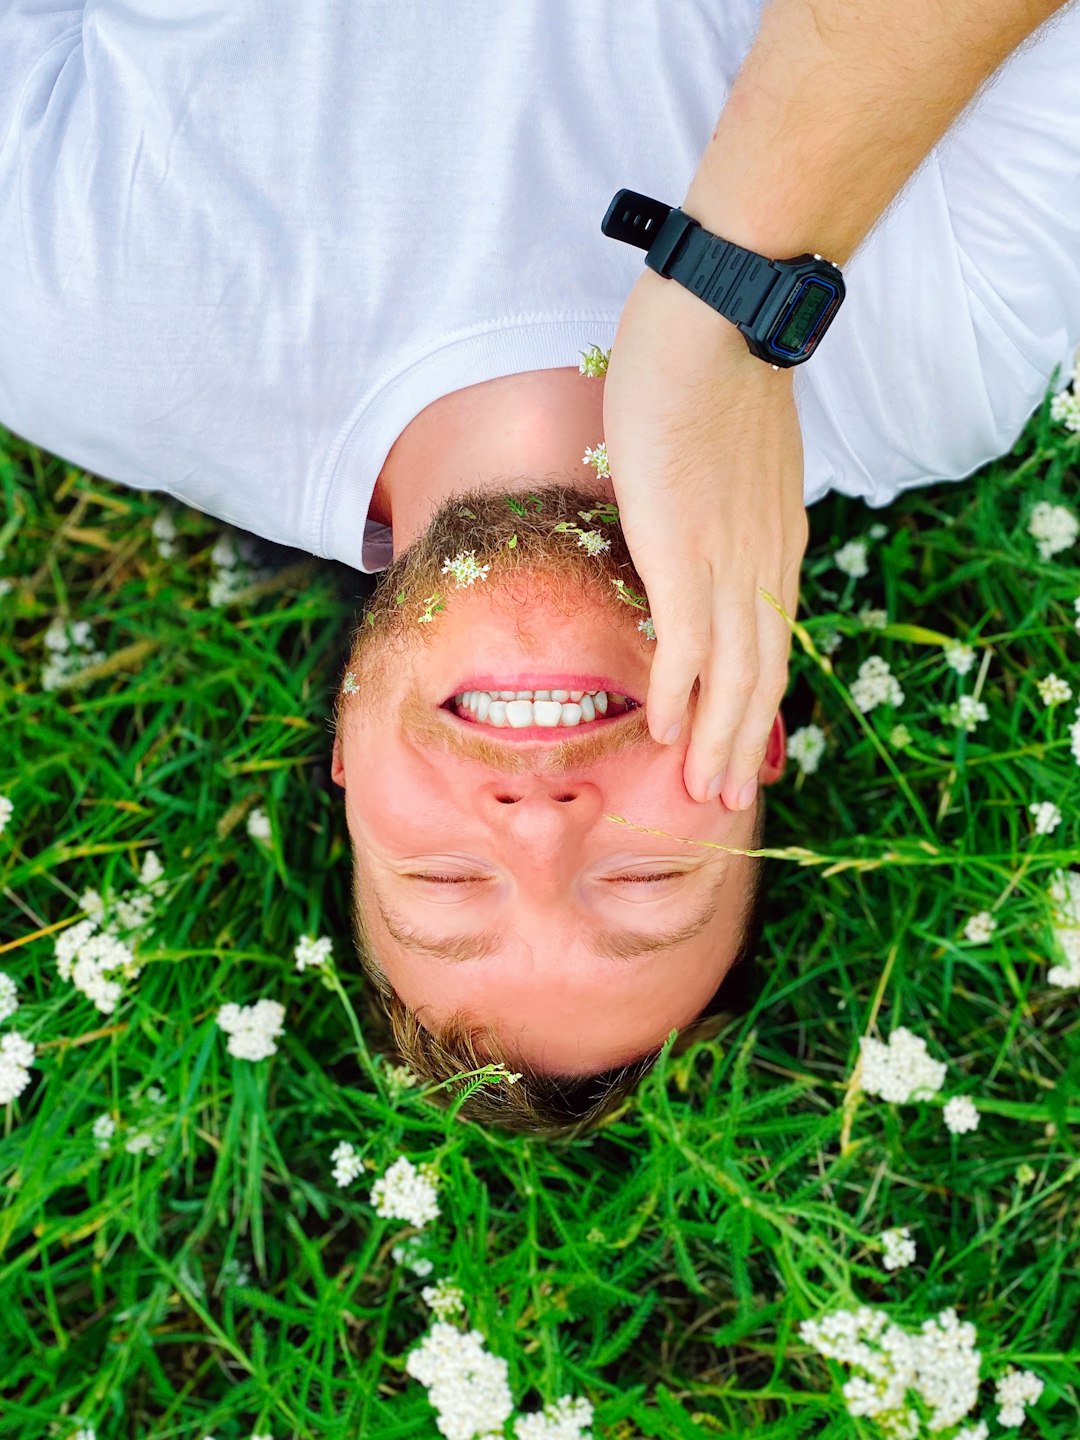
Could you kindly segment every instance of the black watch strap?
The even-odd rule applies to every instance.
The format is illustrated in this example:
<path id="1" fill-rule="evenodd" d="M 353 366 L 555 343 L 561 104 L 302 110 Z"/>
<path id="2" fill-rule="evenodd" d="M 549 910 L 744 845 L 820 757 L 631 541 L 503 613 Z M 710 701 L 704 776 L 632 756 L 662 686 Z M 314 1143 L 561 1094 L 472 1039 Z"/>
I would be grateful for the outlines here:
<path id="1" fill-rule="evenodd" d="M 679 282 L 736 325 L 752 323 L 766 298 L 783 277 L 767 258 L 709 233 L 682 210 L 625 188 L 615 196 L 600 227 L 605 235 L 649 251 L 645 263 L 661 275 Z"/>

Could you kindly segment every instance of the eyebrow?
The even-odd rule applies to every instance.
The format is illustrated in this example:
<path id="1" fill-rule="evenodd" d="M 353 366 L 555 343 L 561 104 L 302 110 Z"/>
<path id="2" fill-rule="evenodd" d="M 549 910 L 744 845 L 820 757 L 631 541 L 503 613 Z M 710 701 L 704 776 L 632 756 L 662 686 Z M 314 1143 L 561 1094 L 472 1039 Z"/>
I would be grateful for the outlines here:
<path id="1" fill-rule="evenodd" d="M 698 915 L 676 930 L 658 935 L 626 929 L 602 931 L 593 934 L 588 945 L 589 951 L 600 959 L 630 960 L 643 955 L 668 951 L 696 937 L 712 922 L 717 912 L 720 893 L 727 879 L 729 865 L 725 862 L 709 891 L 705 904 Z M 422 954 L 451 963 L 458 963 L 486 959 L 503 944 L 511 932 L 507 929 L 491 929 L 471 935 L 460 935 L 442 939 L 425 935 L 384 906 L 381 896 L 376 891 L 375 896 L 380 914 L 390 935 L 409 953 Z"/>

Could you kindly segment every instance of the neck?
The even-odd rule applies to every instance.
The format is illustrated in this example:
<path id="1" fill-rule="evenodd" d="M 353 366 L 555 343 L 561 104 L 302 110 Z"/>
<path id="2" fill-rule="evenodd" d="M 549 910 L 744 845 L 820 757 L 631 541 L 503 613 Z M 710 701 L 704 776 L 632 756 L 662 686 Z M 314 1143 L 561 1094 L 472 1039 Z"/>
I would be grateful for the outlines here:
<path id="1" fill-rule="evenodd" d="M 457 491 L 474 487 L 526 493 L 540 483 L 569 482 L 595 493 L 598 498 L 615 499 L 610 480 L 582 462 L 586 447 L 595 448 L 603 438 L 604 379 L 584 376 L 575 366 L 505 376 L 452 392 L 429 405 L 412 420 L 391 448 L 378 478 L 369 508 L 370 517 L 392 528 L 394 558 L 423 532 L 435 508 Z"/>

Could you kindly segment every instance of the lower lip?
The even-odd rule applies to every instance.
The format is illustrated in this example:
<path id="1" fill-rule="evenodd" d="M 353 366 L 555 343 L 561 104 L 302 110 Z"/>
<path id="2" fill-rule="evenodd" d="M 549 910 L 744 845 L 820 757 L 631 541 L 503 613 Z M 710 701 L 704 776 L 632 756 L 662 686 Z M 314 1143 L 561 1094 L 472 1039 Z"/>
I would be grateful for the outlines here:
<path id="1" fill-rule="evenodd" d="M 640 704 L 640 698 L 620 682 L 607 677 L 598 675 L 542 672 L 520 672 L 510 677 L 486 675 L 470 677 L 456 687 L 449 698 L 474 690 L 483 691 L 554 689 L 578 690 L 594 692 L 601 690 L 623 695 Z"/>

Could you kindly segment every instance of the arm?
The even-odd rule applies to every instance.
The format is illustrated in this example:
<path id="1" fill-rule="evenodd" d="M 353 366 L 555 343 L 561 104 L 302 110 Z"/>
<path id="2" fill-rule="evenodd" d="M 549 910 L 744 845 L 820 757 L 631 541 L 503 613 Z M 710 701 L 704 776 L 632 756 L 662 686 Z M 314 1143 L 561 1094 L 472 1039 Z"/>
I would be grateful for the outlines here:
<path id="1" fill-rule="evenodd" d="M 688 794 L 703 802 L 719 793 L 728 809 L 747 809 L 775 715 L 786 688 L 791 631 L 763 594 L 772 594 L 793 617 L 808 532 L 803 497 L 802 448 L 790 370 L 775 371 L 750 354 L 736 329 L 681 286 L 646 269 L 629 295 L 611 353 L 605 385 L 604 418 L 612 482 L 627 542 L 647 591 L 657 637 L 647 703 L 651 735 L 661 743 L 684 722 L 695 683 L 701 681 L 683 773 Z M 772 0 L 681 206 L 712 232 L 777 258 L 815 251 L 843 265 L 944 132 L 1006 56 L 1063 4 L 1058 0 Z"/>
<path id="2" fill-rule="evenodd" d="M 1063 0 L 789 0 L 771 0 L 681 208 L 709 229 L 777 258 L 814 250 L 843 266 L 935 144 L 1002 62 L 1048 18 L 1065 6 Z"/>

